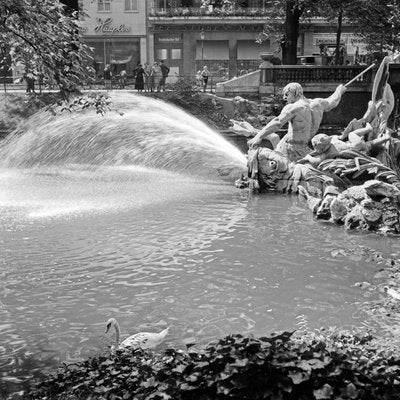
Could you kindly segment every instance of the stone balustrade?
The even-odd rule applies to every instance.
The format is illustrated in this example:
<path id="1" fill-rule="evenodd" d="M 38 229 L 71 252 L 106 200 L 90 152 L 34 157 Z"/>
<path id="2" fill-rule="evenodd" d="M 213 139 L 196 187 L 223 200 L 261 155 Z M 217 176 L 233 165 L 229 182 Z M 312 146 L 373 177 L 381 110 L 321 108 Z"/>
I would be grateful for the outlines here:
<path id="1" fill-rule="evenodd" d="M 305 65 L 287 66 L 276 65 L 271 67 L 262 68 L 263 72 L 261 80 L 261 84 L 268 84 L 272 83 L 281 85 L 289 82 L 314 83 L 318 84 L 325 83 L 344 83 L 349 81 L 354 78 L 363 71 L 367 67 L 358 65 L 352 66 L 311 66 Z M 353 85 L 366 86 L 364 85 L 372 83 L 373 74 L 372 70 L 369 70 L 355 81 Z"/>

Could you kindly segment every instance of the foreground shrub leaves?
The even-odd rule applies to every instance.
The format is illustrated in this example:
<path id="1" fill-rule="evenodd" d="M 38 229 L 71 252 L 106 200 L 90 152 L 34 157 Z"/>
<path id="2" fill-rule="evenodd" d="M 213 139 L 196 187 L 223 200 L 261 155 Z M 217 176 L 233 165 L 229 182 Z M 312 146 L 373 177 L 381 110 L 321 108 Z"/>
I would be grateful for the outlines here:
<path id="1" fill-rule="evenodd" d="M 175 400 L 256 399 L 285 400 L 359 399 L 390 400 L 400 399 L 400 355 L 395 350 L 384 347 L 368 335 L 352 335 L 346 332 L 331 332 L 323 334 L 309 334 L 300 338 L 293 338 L 293 332 L 286 332 L 257 339 L 251 336 L 231 335 L 211 344 L 199 351 L 190 348 L 188 352 L 168 348 L 163 354 L 155 354 L 141 350 L 118 351 L 115 355 L 96 357 L 75 365 L 65 365 L 57 373 L 38 385 L 30 395 L 32 399 L 102 399 Z"/>

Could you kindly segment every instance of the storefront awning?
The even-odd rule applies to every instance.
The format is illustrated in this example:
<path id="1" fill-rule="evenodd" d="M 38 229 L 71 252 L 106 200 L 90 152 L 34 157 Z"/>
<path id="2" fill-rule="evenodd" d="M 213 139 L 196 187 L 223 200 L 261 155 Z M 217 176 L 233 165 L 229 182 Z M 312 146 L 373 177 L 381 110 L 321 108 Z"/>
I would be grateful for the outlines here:
<path id="1" fill-rule="evenodd" d="M 207 41 L 205 40 L 203 41 L 200 40 L 196 42 L 196 60 L 229 60 L 229 46 L 228 41 Z"/>
<path id="2" fill-rule="evenodd" d="M 265 53 L 270 51 L 270 44 L 268 40 L 260 44 L 256 43 L 254 40 L 241 40 L 237 42 L 237 60 L 259 60 L 261 61 L 260 53 Z"/>

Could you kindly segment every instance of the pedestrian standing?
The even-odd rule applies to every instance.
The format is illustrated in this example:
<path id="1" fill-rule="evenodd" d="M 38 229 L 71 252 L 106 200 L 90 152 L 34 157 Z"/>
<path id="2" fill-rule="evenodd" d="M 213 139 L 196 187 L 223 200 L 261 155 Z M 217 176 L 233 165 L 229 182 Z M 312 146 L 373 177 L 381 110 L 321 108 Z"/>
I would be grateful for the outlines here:
<path id="1" fill-rule="evenodd" d="M 104 69 L 103 73 L 103 77 L 105 86 L 105 90 L 106 88 L 107 90 L 112 88 L 111 81 L 111 69 L 109 64 L 107 64 Z"/>
<path id="2" fill-rule="evenodd" d="M 139 64 L 135 71 L 136 78 L 135 85 L 135 89 L 139 90 L 138 91 L 138 92 L 142 92 L 144 89 L 144 76 L 145 72 L 142 66 L 142 64 Z"/>
<path id="3" fill-rule="evenodd" d="M 161 89 L 162 73 L 162 72 L 160 67 L 158 63 L 156 62 L 154 62 L 152 69 L 153 70 L 153 74 L 155 89 L 158 93 Z"/>
<path id="4" fill-rule="evenodd" d="M 145 72 L 144 75 L 144 88 L 145 92 L 148 91 L 150 91 L 150 84 L 151 72 L 151 68 L 147 62 L 145 62 L 143 68 Z"/>
<path id="5" fill-rule="evenodd" d="M 32 73 L 29 72 L 25 74 L 25 79 L 27 84 L 26 88 L 26 92 L 27 94 L 31 93 L 35 93 L 35 79 Z"/>
<path id="6" fill-rule="evenodd" d="M 162 78 L 160 82 L 160 90 L 161 88 L 164 92 L 165 90 L 165 88 L 166 80 L 168 76 L 170 69 L 167 65 L 165 65 L 163 60 L 160 61 L 160 66 L 162 74 Z"/>

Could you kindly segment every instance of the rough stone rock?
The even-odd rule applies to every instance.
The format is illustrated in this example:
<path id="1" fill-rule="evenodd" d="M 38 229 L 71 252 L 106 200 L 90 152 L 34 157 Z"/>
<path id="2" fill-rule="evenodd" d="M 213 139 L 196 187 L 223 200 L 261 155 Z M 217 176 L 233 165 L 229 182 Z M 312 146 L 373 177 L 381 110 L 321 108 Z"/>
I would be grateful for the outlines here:
<path id="1" fill-rule="evenodd" d="M 233 100 L 233 104 L 235 105 L 236 110 L 240 113 L 245 113 L 254 112 L 258 110 L 258 104 L 254 102 L 252 102 L 239 96 L 235 96 Z"/>
<path id="2" fill-rule="evenodd" d="M 344 202 L 345 202 L 347 209 L 349 210 L 357 205 L 358 203 L 356 200 L 349 195 L 348 190 L 346 190 L 337 197 Z"/>
<path id="3" fill-rule="evenodd" d="M 319 198 L 313 196 L 309 196 L 307 199 L 307 202 L 308 206 L 313 213 L 313 214 L 317 214 L 316 213 L 321 204 L 322 200 Z"/>
<path id="4" fill-rule="evenodd" d="M 384 208 L 384 207 L 381 203 L 374 201 L 371 199 L 364 199 L 360 204 L 362 208 L 361 207 L 361 212 L 364 218 L 368 224 L 373 224 L 377 222 L 382 216 L 382 212 Z"/>
<path id="5" fill-rule="evenodd" d="M 394 226 L 399 224 L 399 213 L 398 209 L 395 205 L 391 204 L 390 204 L 386 206 L 385 205 L 382 215 L 382 221 L 383 225 L 390 227 L 394 227 Z"/>
<path id="6" fill-rule="evenodd" d="M 400 190 L 393 185 L 381 181 L 375 180 L 371 180 L 366 182 L 362 185 L 369 196 L 373 199 L 386 197 L 391 198 L 395 198 L 400 196 Z"/>
<path id="7" fill-rule="evenodd" d="M 336 223 L 343 223 L 346 216 L 349 210 L 347 206 L 348 202 L 348 200 L 343 197 L 337 197 L 331 202 L 330 207 L 330 211 L 332 220 Z"/>
<path id="8" fill-rule="evenodd" d="M 328 194 L 332 195 L 337 196 L 340 194 L 339 190 L 336 186 L 330 185 L 329 186 L 328 185 L 324 191 L 324 196 L 328 195 Z"/>
<path id="9" fill-rule="evenodd" d="M 342 194 L 348 198 L 352 199 L 359 203 L 364 199 L 367 198 L 367 194 L 365 188 L 362 186 L 353 186 L 349 188 L 344 192 Z"/>
<path id="10" fill-rule="evenodd" d="M 346 229 L 366 230 L 366 232 L 370 228 L 368 224 L 365 220 L 362 214 L 362 207 L 359 205 L 357 205 L 348 213 L 344 219 L 344 224 Z"/>
<path id="11" fill-rule="evenodd" d="M 316 214 L 317 218 L 321 219 L 325 219 L 327 220 L 331 218 L 331 212 L 330 207 L 332 203 L 337 197 L 336 195 L 328 194 L 323 198 L 323 199 L 321 203 L 316 212 Z"/>

